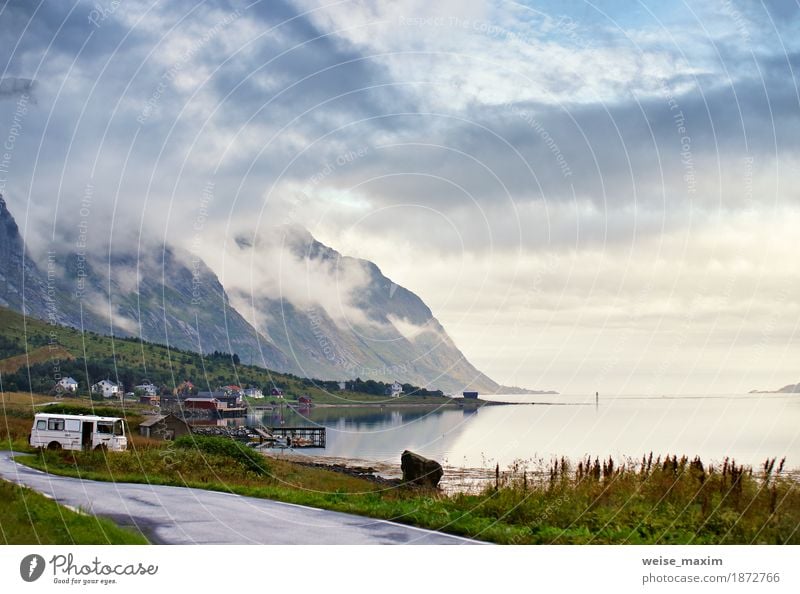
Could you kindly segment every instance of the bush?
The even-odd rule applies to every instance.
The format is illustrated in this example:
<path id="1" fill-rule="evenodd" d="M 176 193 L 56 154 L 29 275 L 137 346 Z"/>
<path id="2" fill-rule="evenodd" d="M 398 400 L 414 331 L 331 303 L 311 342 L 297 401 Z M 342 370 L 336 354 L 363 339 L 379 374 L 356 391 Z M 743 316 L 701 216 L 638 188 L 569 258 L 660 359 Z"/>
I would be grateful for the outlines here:
<path id="1" fill-rule="evenodd" d="M 94 407 L 89 408 L 81 405 L 63 404 L 51 404 L 42 408 L 41 412 L 53 414 L 82 415 L 92 415 L 112 417 L 121 417 L 123 410 L 108 407 Z"/>
<path id="2" fill-rule="evenodd" d="M 182 449 L 190 449 L 213 455 L 225 456 L 235 461 L 245 468 L 259 475 L 269 475 L 269 468 L 264 457 L 255 453 L 246 446 L 230 438 L 195 435 L 185 435 L 178 438 L 174 441 L 175 447 Z"/>

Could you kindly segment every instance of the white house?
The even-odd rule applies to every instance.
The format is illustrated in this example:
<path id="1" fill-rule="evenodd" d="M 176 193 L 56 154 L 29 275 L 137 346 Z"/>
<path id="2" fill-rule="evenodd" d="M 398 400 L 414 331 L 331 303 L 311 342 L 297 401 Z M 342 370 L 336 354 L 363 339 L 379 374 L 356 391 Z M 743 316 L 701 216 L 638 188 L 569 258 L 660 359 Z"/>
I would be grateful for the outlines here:
<path id="1" fill-rule="evenodd" d="M 401 384 L 396 381 L 389 387 L 389 395 L 394 398 L 399 397 L 403 392 L 403 388 Z"/>
<path id="2" fill-rule="evenodd" d="M 67 392 L 73 393 L 77 392 L 78 386 L 78 382 L 71 377 L 61 378 L 54 388 L 58 391 Z"/>
<path id="3" fill-rule="evenodd" d="M 156 396 L 158 392 L 157 386 L 146 380 L 144 382 L 134 387 L 134 391 L 139 391 L 143 392 L 147 396 Z"/>
<path id="4" fill-rule="evenodd" d="M 264 398 L 264 394 L 260 388 L 251 387 L 244 390 L 244 395 L 249 398 L 260 399 Z"/>
<path id="5" fill-rule="evenodd" d="M 119 386 L 107 379 L 105 379 L 92 385 L 91 390 L 93 394 L 102 394 L 106 398 L 111 398 L 118 397 L 120 392 Z"/>

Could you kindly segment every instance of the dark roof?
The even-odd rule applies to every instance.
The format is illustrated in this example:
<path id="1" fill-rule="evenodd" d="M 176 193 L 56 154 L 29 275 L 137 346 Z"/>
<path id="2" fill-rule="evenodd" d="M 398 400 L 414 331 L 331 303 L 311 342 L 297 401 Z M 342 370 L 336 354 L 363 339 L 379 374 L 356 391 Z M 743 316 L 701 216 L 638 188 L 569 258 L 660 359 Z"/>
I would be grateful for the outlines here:
<path id="1" fill-rule="evenodd" d="M 151 427 L 156 424 L 162 421 L 166 418 L 166 415 L 160 415 L 149 418 L 139 424 L 140 427 Z"/>
<path id="2" fill-rule="evenodd" d="M 161 422 L 170 417 L 174 419 L 187 425 L 188 427 L 188 422 L 181 418 L 171 413 L 166 415 L 160 415 L 154 416 L 141 423 L 140 422 L 140 427 L 151 427 Z"/>

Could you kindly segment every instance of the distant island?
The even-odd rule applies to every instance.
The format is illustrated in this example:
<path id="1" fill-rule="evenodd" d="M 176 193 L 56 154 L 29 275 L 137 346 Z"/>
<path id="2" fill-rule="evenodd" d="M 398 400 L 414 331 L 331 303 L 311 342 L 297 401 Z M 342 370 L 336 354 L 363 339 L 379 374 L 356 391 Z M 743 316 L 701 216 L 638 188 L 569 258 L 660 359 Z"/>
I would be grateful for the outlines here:
<path id="1" fill-rule="evenodd" d="M 533 390 L 522 388 L 514 388 L 508 389 L 508 386 L 506 392 L 508 394 L 515 394 L 538 395 L 558 395 L 559 392 L 552 390 Z"/>
<path id="2" fill-rule="evenodd" d="M 800 383 L 795 384 L 790 384 L 783 387 L 777 390 L 752 390 L 748 393 L 755 394 L 774 394 L 779 393 L 800 394 Z"/>
<path id="3" fill-rule="evenodd" d="M 487 391 L 479 391 L 483 395 L 559 395 L 560 393 L 554 390 L 542 390 L 530 389 L 514 386 L 500 386 L 501 390 Z M 468 390 L 473 389 L 469 387 Z"/>

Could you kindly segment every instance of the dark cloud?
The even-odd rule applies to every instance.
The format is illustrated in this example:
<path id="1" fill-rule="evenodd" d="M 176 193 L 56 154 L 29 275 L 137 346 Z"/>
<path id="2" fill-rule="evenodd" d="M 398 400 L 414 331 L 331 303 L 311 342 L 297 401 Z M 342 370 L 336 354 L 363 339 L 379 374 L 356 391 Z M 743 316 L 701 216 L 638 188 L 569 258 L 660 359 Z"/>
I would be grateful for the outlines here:
<path id="1" fill-rule="evenodd" d="M 166 5 L 121 6 L 118 13 L 100 13 L 93 3 L 11 3 L 2 17 L 5 38 L 15 39 L 25 29 L 3 81 L 36 77 L 40 106 L 29 111 L 16 154 L 39 155 L 37 162 L 17 156 L 9 188 L 58 205 L 55 217 L 71 226 L 88 183 L 95 191 L 94 214 L 99 220 L 116 212 L 115 225 L 163 233 L 198 209 L 205 183 L 215 183 L 214 199 L 209 207 L 217 220 L 261 209 L 268 189 L 307 184 L 342 154 L 367 146 L 368 154 L 322 175 L 310 190 L 356 188 L 375 208 L 411 203 L 430 207 L 455 218 L 469 212 L 512 216 L 517 205 L 590 203 L 607 217 L 600 234 L 626 228 L 631 206 L 679 226 L 694 202 L 723 187 L 740 158 L 792 155 L 798 148 L 798 90 L 793 82 L 799 55 L 763 52 L 743 60 L 741 47 L 720 57 L 732 77 L 728 79 L 698 67 L 702 74 L 681 74 L 663 83 L 675 90 L 672 102 L 621 87 L 615 102 L 549 104 L 523 100 L 506 106 L 466 101 L 466 106 L 427 114 L 425 94 L 453 92 L 433 85 L 395 80 L 382 59 L 322 28 L 287 2 L 177 2 Z M 147 17 L 131 31 L 124 10 Z M 423 72 L 429 63 L 425 54 L 408 58 Z M 12 118 L 13 103 L 0 103 L 3 122 Z M 220 26 L 220 20 L 237 10 L 234 22 Z M 184 36 L 186 51 L 169 45 Z M 682 137 L 689 136 L 690 169 Z M 674 117 L 680 112 L 685 133 Z"/>
<path id="2" fill-rule="evenodd" d="M 35 85 L 35 81 L 31 79 L 15 77 L 7 77 L 0 80 L 0 99 L 14 97 L 22 95 L 32 96 Z"/>
<path id="3" fill-rule="evenodd" d="M 761 63 L 761 77 L 754 63 L 743 78 L 731 84 L 705 80 L 692 91 L 606 105 L 551 105 L 539 103 L 520 103 L 472 109 L 469 118 L 459 119 L 436 116 L 397 116 L 391 122 L 407 142 L 438 146 L 386 150 L 386 158 L 364 159 L 351 169 L 341 170 L 329 180 L 346 186 L 386 171 L 388 162 L 395 172 L 413 172 L 421 175 L 371 184 L 372 196 L 383 196 L 388 203 L 422 197 L 439 205 L 463 202 L 463 191 L 454 185 L 431 192 L 429 175 L 440 175 L 471 191 L 479 200 L 536 199 L 571 201 L 576 196 L 588 198 L 603 206 L 621 206 L 664 202 L 666 192 L 671 204 L 678 207 L 694 194 L 701 195 L 705 186 L 719 184 L 717 162 L 752 156 L 786 156 L 800 149 L 800 106 L 788 67 L 797 57 L 792 55 Z M 683 178 L 691 173 L 697 178 L 694 192 Z M 370 138 L 369 130 L 360 129 L 361 137 Z"/>

